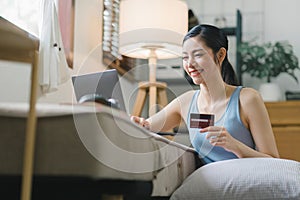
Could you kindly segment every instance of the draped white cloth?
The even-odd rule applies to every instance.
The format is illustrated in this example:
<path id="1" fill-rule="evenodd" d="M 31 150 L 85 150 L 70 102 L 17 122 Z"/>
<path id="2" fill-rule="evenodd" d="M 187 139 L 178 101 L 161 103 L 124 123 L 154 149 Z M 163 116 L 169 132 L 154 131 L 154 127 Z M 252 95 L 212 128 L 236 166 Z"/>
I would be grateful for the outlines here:
<path id="1" fill-rule="evenodd" d="M 41 20 L 39 25 L 40 29 L 39 36 L 40 40 L 39 55 L 39 84 L 41 87 L 41 92 L 44 94 L 50 92 L 56 91 L 58 88 L 58 86 L 66 81 L 70 78 L 70 70 L 67 64 L 63 45 L 61 35 L 59 24 L 58 16 L 56 6 L 54 0 L 41 0 Z"/>

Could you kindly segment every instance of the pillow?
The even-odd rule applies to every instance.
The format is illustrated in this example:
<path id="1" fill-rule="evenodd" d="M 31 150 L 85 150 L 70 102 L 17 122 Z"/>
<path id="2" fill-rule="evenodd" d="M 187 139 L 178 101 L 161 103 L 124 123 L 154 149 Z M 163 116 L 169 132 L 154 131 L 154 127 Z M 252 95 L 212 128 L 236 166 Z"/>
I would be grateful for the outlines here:
<path id="1" fill-rule="evenodd" d="M 208 164 L 194 171 L 172 195 L 170 200 L 180 200 L 187 199 L 191 200 L 196 199 L 259 199 L 300 199 L 300 162 L 289 160 L 273 158 L 243 158 L 216 162 Z"/>

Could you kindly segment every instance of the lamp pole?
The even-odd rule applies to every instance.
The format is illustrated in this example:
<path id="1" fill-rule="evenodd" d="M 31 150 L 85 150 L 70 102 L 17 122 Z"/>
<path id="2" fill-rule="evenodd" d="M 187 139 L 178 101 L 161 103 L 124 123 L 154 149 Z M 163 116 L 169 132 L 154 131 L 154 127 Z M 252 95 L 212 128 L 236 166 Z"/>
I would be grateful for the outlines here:
<path id="1" fill-rule="evenodd" d="M 150 85 L 149 92 L 149 116 L 151 116 L 155 114 L 157 110 L 156 108 L 157 98 L 157 88 L 155 84 L 156 84 L 156 74 L 157 60 L 157 56 L 155 51 L 156 49 L 156 47 L 150 47 L 149 64 L 149 81 Z"/>
<path id="2" fill-rule="evenodd" d="M 167 84 L 162 82 L 158 82 L 156 81 L 156 77 L 157 59 L 158 59 L 156 51 L 157 49 L 162 48 L 162 46 L 157 45 L 153 45 L 149 46 L 144 46 L 142 47 L 151 51 L 148 55 L 149 75 L 149 81 L 145 82 L 140 82 L 139 85 L 139 89 L 134 107 L 132 114 L 136 116 L 140 116 L 148 93 L 149 101 L 148 116 L 150 116 L 154 115 L 157 111 L 157 107 L 159 104 L 162 108 L 163 107 L 167 104 L 167 97 L 166 90 Z"/>

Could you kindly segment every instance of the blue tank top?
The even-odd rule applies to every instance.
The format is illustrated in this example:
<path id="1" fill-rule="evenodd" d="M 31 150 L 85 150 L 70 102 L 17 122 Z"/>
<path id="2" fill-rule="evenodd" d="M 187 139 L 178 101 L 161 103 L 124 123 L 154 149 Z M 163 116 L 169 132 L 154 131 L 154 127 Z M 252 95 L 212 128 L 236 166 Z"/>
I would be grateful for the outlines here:
<path id="1" fill-rule="evenodd" d="M 191 143 L 197 152 L 198 152 L 199 156 L 203 158 L 204 162 L 209 163 L 222 160 L 233 159 L 237 158 L 237 156 L 231 152 L 226 151 L 224 148 L 217 146 L 212 146 L 206 138 L 207 133 L 199 133 L 199 129 L 189 128 L 190 117 L 190 113 L 199 113 L 197 102 L 197 98 L 201 90 L 197 90 L 193 96 L 187 118 L 187 122 L 189 131 L 189 135 Z M 239 107 L 239 96 L 242 86 L 238 86 L 235 90 L 231 96 L 224 113 L 220 119 L 215 122 L 215 126 L 224 126 L 231 135 L 236 139 L 240 141 L 248 146 L 253 149 L 255 149 L 255 145 L 251 134 L 249 130 L 243 124 L 240 118 Z"/>

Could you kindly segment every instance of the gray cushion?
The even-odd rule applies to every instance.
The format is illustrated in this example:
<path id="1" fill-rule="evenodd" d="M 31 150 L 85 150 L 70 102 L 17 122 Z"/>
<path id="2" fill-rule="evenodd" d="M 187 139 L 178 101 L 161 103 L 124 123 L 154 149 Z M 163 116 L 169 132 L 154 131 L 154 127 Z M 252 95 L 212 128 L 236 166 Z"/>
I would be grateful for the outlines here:
<path id="1" fill-rule="evenodd" d="M 214 163 L 208 164 L 198 169 L 188 177 L 180 187 L 175 191 L 171 197 L 171 200 L 194 199 L 274 199 L 300 199 L 300 162 L 290 160 L 271 158 L 245 158 L 243 159 L 236 159 L 216 162 Z"/>

